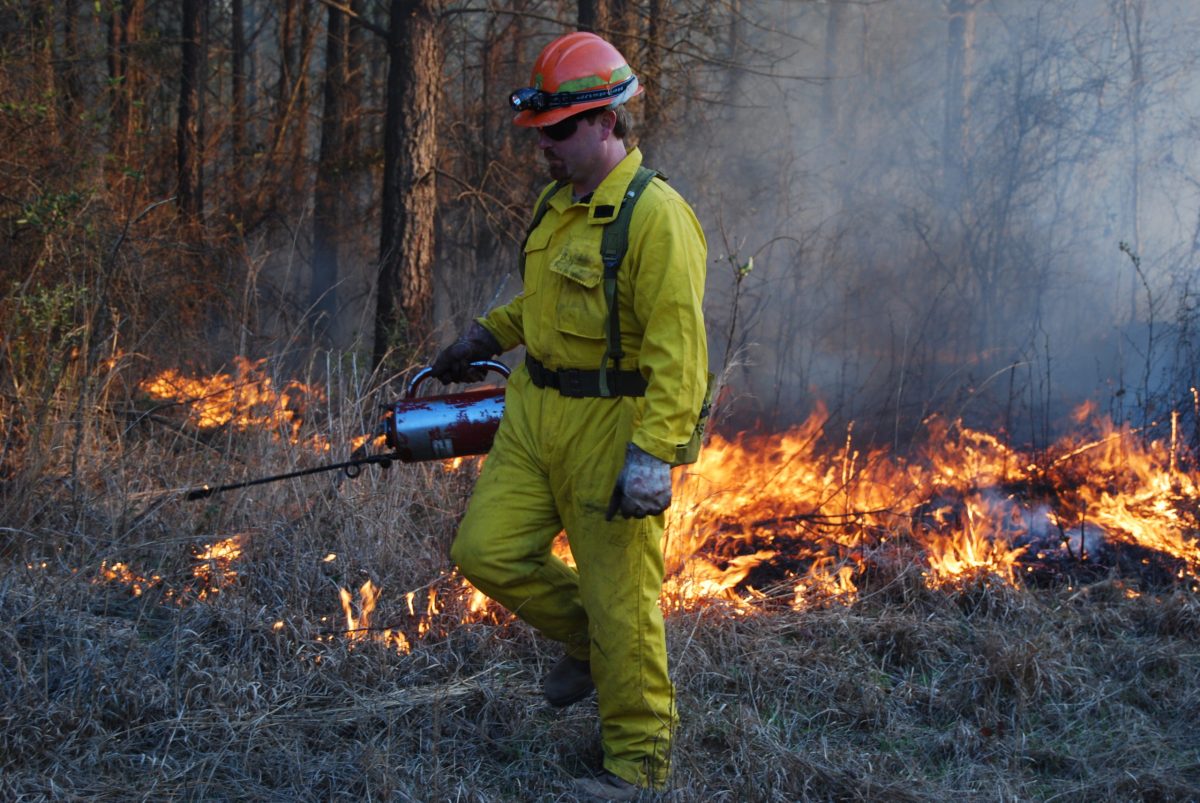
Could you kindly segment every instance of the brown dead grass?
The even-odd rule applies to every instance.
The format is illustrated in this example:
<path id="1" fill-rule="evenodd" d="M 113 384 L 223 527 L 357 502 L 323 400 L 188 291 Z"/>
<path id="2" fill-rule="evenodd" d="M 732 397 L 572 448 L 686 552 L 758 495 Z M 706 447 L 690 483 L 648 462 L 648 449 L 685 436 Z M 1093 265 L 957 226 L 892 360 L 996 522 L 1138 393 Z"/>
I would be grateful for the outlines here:
<path id="1" fill-rule="evenodd" d="M 92 447 L 73 465 L 62 455 L 4 485 L 0 552 L 0 799 L 568 801 L 564 780 L 595 768 L 600 754 L 594 701 L 555 711 L 541 700 L 538 680 L 558 653 L 509 619 L 466 624 L 445 553 L 473 477 L 427 465 L 372 469 L 353 482 L 327 474 L 187 504 L 174 490 L 218 477 L 236 479 L 293 468 L 312 459 L 266 436 L 203 437 L 145 419 L 132 426 L 113 421 L 92 429 Z M 767 599 L 750 615 L 711 605 L 669 617 L 669 645 L 682 722 L 675 745 L 672 801 L 908 800 L 1195 800 L 1200 796 L 1200 601 L 1185 591 L 1145 594 L 1119 577 L 1082 587 L 1021 591 L 978 576 L 954 591 L 929 591 L 915 570 L 898 561 L 887 576 L 871 576 L 858 602 L 794 612 Z M 414 644 L 410 654 L 345 635 L 337 589 L 356 589 L 368 578 L 384 589 L 374 620 L 407 632 Z M 238 533 L 245 537 L 234 582 L 199 600 L 193 577 L 199 547 Z M 418 639 L 403 593 L 417 589 L 418 607 L 429 586 L 446 594 L 432 634 Z M 118 562 L 150 580 L 139 597 L 123 582 L 102 580 L 99 567 Z M 336 443 L 356 425 L 338 420 L 329 434 Z"/>

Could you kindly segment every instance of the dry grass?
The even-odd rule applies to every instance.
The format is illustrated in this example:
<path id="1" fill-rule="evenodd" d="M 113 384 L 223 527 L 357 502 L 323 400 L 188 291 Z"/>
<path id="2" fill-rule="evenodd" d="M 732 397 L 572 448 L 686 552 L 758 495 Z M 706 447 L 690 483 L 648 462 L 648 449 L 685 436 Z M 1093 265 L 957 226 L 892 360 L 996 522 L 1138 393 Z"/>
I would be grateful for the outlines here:
<path id="1" fill-rule="evenodd" d="M 521 626 L 502 619 L 464 623 L 466 601 L 450 574 L 446 551 L 472 477 L 428 465 L 372 469 L 352 483 L 328 474 L 189 503 L 169 491 L 219 476 L 236 479 L 290 468 L 306 458 L 264 434 L 197 440 L 162 421 L 98 418 L 75 466 L 64 454 L 5 481 L 0 546 L 0 799 L 568 801 L 564 780 L 595 767 L 600 754 L 594 701 L 559 712 L 541 702 L 539 678 L 558 653 Z M 929 591 L 914 569 L 900 565 L 887 576 L 872 576 L 857 602 L 794 612 L 766 601 L 750 615 L 714 605 L 670 616 L 669 644 L 682 720 L 670 799 L 686 801 L 902 800 L 1195 800 L 1200 796 L 1200 602 L 1184 591 L 1140 595 L 1119 577 L 1081 588 L 1015 590 L 980 577 L 956 591 Z M 374 622 L 390 624 L 412 639 L 411 653 L 346 635 L 337 589 L 356 589 L 368 578 L 384 589 Z M 201 546 L 235 535 L 243 536 L 234 579 L 202 600 L 194 574 Z M 430 635 L 419 637 L 403 593 L 414 589 L 419 610 L 429 587 L 441 594 Z M 99 571 L 119 561 L 148 580 L 140 596 Z M 322 422 L 336 442 L 355 424 Z"/>

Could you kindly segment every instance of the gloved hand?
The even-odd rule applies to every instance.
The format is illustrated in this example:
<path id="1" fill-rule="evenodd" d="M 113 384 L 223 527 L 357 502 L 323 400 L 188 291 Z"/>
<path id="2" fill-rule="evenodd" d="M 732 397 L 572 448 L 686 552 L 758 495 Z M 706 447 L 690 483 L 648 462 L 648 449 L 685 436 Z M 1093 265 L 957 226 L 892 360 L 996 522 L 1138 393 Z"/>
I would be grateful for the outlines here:
<path id="1" fill-rule="evenodd" d="M 647 453 L 632 443 L 628 443 L 625 462 L 617 479 L 606 515 L 606 520 L 611 521 L 617 511 L 626 518 L 641 518 L 663 512 L 671 503 L 671 481 L 669 464 Z"/>
<path id="2" fill-rule="evenodd" d="M 453 343 L 438 354 L 432 365 L 432 375 L 444 384 L 456 382 L 477 382 L 482 380 L 486 374 L 486 369 L 471 366 L 471 362 L 487 359 L 497 354 L 502 350 L 499 343 L 491 333 L 476 321 Z"/>

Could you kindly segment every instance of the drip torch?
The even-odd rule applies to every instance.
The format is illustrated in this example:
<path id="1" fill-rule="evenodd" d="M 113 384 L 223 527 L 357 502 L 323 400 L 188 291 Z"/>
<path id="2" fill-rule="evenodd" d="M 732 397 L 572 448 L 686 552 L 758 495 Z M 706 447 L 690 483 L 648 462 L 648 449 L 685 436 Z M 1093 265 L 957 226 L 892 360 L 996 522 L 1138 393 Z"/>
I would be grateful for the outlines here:
<path id="1" fill-rule="evenodd" d="M 187 492 L 186 499 L 192 501 L 228 491 L 323 472 L 343 470 L 350 479 L 359 476 L 362 466 L 376 464 L 385 469 L 394 461 L 409 463 L 432 461 L 483 454 L 490 449 L 504 410 L 504 387 L 492 387 L 430 397 L 417 396 L 421 387 L 432 375 L 432 368 L 426 366 L 411 379 L 401 400 L 384 406 L 383 433 L 387 446 L 393 451 L 374 455 L 360 454 L 346 461 L 215 487 L 204 485 Z M 496 361 L 486 360 L 471 363 L 475 367 L 509 376 L 508 366 Z"/>

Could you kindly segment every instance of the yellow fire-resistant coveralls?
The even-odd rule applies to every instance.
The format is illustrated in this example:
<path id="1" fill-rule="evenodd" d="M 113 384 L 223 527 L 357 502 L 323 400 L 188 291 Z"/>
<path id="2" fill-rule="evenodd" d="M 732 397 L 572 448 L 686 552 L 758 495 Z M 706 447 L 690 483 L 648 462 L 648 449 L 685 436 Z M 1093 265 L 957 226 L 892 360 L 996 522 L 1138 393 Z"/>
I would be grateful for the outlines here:
<path id="1" fill-rule="evenodd" d="M 674 688 L 668 676 L 664 623 L 658 603 L 664 571 L 661 547 L 663 516 L 605 521 L 605 512 L 629 442 L 668 463 L 692 434 L 707 388 L 707 347 L 702 312 L 707 243 L 692 210 L 670 186 L 655 178 L 636 203 L 629 231 L 629 248 L 619 271 L 618 294 L 623 370 L 638 369 L 648 383 L 644 397 L 572 398 L 534 385 L 523 364 L 512 373 L 507 385 L 504 415 L 451 552 L 453 560 L 476 587 L 552 639 L 565 643 L 569 655 L 589 661 L 597 690 L 605 769 L 631 782 L 658 787 L 666 782 L 671 734 L 675 725 Z M 528 239 L 523 293 L 479 320 L 506 350 L 521 344 L 547 368 L 597 370 L 605 352 L 608 313 L 602 278 L 601 237 L 643 158 L 634 148 L 597 188 L 588 203 L 573 203 L 569 184 L 552 196 L 546 215 Z M 551 555 L 552 540 L 565 529 L 578 571 Z"/>

